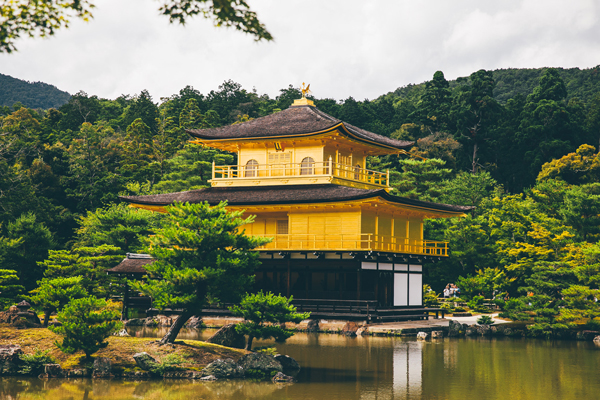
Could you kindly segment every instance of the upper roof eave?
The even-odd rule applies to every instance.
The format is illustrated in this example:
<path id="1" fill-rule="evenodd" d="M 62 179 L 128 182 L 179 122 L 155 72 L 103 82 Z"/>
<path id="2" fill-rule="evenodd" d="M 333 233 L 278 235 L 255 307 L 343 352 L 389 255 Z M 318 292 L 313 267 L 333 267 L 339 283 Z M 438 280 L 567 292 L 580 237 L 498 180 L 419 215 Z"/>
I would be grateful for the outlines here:
<path id="1" fill-rule="evenodd" d="M 295 106 L 276 113 L 239 124 L 209 129 L 190 129 L 185 131 L 192 136 L 206 142 L 252 141 L 259 140 L 287 139 L 317 135 L 330 132 L 337 129 L 353 139 L 372 145 L 389 149 L 401 150 L 410 147 L 414 142 L 396 140 L 367 131 L 337 119 L 311 106 Z"/>

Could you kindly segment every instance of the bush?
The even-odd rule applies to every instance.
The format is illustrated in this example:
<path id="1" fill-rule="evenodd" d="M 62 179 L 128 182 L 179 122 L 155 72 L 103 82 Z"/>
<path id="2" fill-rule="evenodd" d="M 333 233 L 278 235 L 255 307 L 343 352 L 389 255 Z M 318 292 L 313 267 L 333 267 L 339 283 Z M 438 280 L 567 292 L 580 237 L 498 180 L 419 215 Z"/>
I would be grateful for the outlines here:
<path id="1" fill-rule="evenodd" d="M 56 346 L 67 354 L 71 354 L 81 350 L 85 353 L 86 358 L 89 360 L 92 354 L 108 345 L 104 340 L 117 330 L 121 329 L 122 323 L 115 319 L 119 317 L 119 312 L 108 309 L 107 301 L 95 298 L 94 296 L 84 297 L 85 298 L 71 300 L 57 315 L 57 320 L 61 322 L 62 326 L 54 327 L 49 327 L 52 331 L 64 337 L 62 343 L 55 342 Z"/>
<path id="2" fill-rule="evenodd" d="M 37 348 L 34 354 L 22 354 L 19 356 L 23 364 L 23 365 L 18 372 L 25 375 L 37 376 L 44 372 L 44 364 L 53 364 L 57 362 L 53 357 L 48 354 L 50 350 L 42 351 Z"/>
<path id="3" fill-rule="evenodd" d="M 295 333 L 279 325 L 288 322 L 298 323 L 305 319 L 309 318 L 310 313 L 297 313 L 296 307 L 290 304 L 292 297 L 289 298 L 271 293 L 263 293 L 262 291 L 256 294 L 247 294 L 242 300 L 240 304 L 230 308 L 234 316 L 244 317 L 244 321 L 236 325 L 236 331 L 240 334 L 247 335 L 248 339 L 246 349 L 251 350 L 254 337 L 263 339 L 274 338 L 278 341 L 284 341 Z"/>
<path id="4" fill-rule="evenodd" d="M 477 319 L 477 323 L 480 325 L 490 325 L 494 323 L 494 322 L 490 316 L 484 315 Z"/>
<path id="5" fill-rule="evenodd" d="M 425 307 L 435 307 L 439 306 L 439 299 L 438 301 L 439 294 L 437 294 L 431 289 L 430 285 L 423 285 L 423 302 Z"/>

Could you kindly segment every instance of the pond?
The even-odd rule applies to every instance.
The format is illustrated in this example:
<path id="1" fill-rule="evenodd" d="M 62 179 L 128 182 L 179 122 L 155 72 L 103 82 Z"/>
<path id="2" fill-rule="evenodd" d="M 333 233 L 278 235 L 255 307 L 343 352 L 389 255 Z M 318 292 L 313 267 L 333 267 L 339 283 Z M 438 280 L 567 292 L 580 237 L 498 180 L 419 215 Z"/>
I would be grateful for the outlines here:
<path id="1" fill-rule="evenodd" d="M 140 382 L 89 380 L 48 380 L 13 378 L 0 378 L 0 399 L 198 399 L 278 399 L 301 400 L 324 399 L 332 400 L 365 399 L 445 399 L 454 400 L 487 399 L 534 400 L 562 399 L 597 399 L 600 392 L 600 348 L 588 342 L 548 341 L 532 339 L 498 338 L 446 338 L 434 341 L 418 342 L 413 338 L 362 337 L 348 338 L 340 335 L 300 333 L 294 336 L 285 343 L 276 345 L 280 353 L 294 357 L 303 367 L 295 384 L 279 385 L 268 382 L 225 381 L 221 382 L 159 381 Z M 182 331 L 181 338 L 205 339 L 215 331 Z M 138 328 L 137 336 L 160 336 L 163 332 L 156 329 Z"/>

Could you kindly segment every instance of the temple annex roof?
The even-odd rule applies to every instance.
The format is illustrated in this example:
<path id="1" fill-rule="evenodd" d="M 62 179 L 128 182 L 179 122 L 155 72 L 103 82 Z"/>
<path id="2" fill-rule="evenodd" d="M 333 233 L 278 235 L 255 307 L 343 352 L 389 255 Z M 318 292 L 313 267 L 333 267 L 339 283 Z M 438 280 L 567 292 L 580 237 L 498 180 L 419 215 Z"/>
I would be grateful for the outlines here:
<path id="1" fill-rule="evenodd" d="M 189 191 L 162 194 L 138 196 L 119 196 L 120 199 L 133 204 L 153 206 L 166 206 L 176 202 L 200 203 L 205 201 L 212 205 L 218 204 L 220 201 L 227 200 L 229 206 L 241 206 L 314 203 L 321 203 L 360 200 L 379 197 L 389 202 L 407 206 L 453 213 L 465 213 L 475 208 L 471 206 L 450 205 L 417 200 L 391 195 L 384 189 L 361 189 L 331 184 L 313 185 L 266 186 L 248 187 L 213 187 Z"/>
<path id="2" fill-rule="evenodd" d="M 150 255 L 146 254 L 127 253 L 127 257 L 123 259 L 121 263 L 116 266 L 112 268 L 107 270 L 108 273 L 115 274 L 146 274 L 147 272 L 144 267 L 146 265 L 151 263 L 155 261 Z"/>
<path id="3" fill-rule="evenodd" d="M 239 124 L 232 125 L 209 129 L 198 129 L 186 130 L 190 135 L 203 141 L 215 141 L 289 138 L 296 137 L 307 137 L 332 132 L 336 130 L 356 140 L 389 148 L 401 150 L 410 147 L 414 142 L 392 139 L 354 126 L 333 117 L 319 110 L 315 106 L 305 105 L 301 106 L 292 106 L 282 111 Z"/>

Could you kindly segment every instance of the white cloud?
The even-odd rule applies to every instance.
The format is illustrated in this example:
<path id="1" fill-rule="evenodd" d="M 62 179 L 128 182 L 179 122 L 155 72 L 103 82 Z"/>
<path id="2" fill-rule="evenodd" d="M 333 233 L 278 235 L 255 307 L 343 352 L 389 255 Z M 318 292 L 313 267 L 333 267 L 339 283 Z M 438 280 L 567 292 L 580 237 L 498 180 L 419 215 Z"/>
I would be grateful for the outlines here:
<path id="1" fill-rule="evenodd" d="M 238 82 L 246 88 L 274 96 L 289 84 L 311 83 L 315 96 L 342 99 L 352 95 L 355 99 L 374 98 L 400 86 L 430 79 L 436 70 L 442 70 L 449 79 L 467 75 L 479 69 L 556 66 L 588 68 L 599 63 L 599 7 L 594 0 L 534 0 L 487 2 L 472 0 L 369 1 L 345 0 L 251 0 L 250 4 L 274 36 L 276 41 L 255 43 L 251 37 L 231 29 L 215 28 L 209 21 L 199 18 L 192 20 L 185 26 L 169 25 L 167 19 L 158 15 L 157 3 L 147 0 L 107 0 L 98 2 L 94 20 L 89 23 L 75 22 L 72 27 L 50 39 L 27 39 L 18 43 L 20 52 L 0 56 L 0 72 L 31 81 L 43 81 L 73 93 L 80 90 L 112 99 L 124 93 L 135 94 L 147 88 L 155 99 L 174 94 L 188 84 L 206 94 L 228 78 Z"/>

